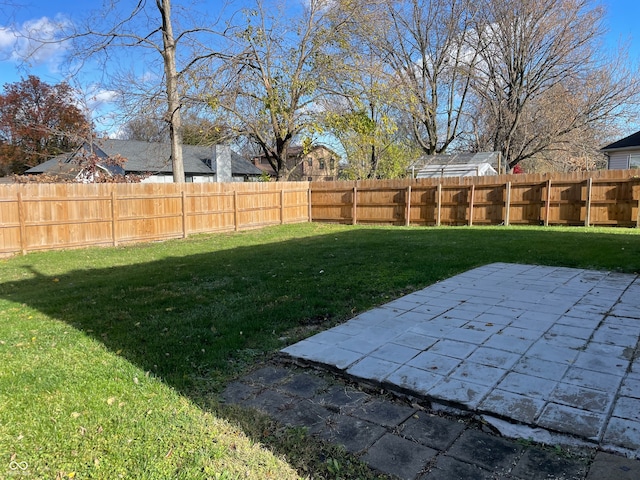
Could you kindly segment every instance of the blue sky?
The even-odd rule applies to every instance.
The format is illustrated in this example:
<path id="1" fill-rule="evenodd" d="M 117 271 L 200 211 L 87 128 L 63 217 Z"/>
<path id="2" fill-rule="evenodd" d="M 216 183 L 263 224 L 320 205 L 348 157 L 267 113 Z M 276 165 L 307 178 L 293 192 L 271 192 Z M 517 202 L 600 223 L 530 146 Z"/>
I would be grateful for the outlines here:
<path id="1" fill-rule="evenodd" d="M 65 79 L 58 67 L 64 51 L 63 47 L 52 45 L 41 52 L 28 67 L 20 66 L 14 51 L 29 48 L 24 42 L 16 43 L 14 31 L 29 28 L 36 28 L 41 31 L 54 30 L 54 23 L 68 19 L 73 20 L 74 15 L 85 15 L 88 11 L 99 9 L 103 0 L 9 0 L 8 2 L 0 1 L 0 88 L 7 83 L 15 82 L 30 74 L 36 75 L 46 82 L 53 84 Z M 606 40 L 608 46 L 614 48 L 620 41 L 629 42 L 631 58 L 635 60 L 640 59 L 640 32 L 637 28 L 637 20 L 640 16 L 640 0 L 607 0 L 603 2 L 607 9 L 606 25 L 609 31 Z M 107 109 L 112 96 L 110 92 L 102 90 L 97 86 L 92 86 L 91 72 L 87 72 L 70 83 L 80 83 L 90 99 L 90 107 L 98 110 Z M 204 0 L 204 4 L 209 3 L 217 9 L 223 0 Z M 235 5 L 243 4 L 243 0 L 234 0 Z M 14 7 L 7 7 L 6 3 L 18 5 Z M 285 0 L 296 3 L 301 0 Z"/>

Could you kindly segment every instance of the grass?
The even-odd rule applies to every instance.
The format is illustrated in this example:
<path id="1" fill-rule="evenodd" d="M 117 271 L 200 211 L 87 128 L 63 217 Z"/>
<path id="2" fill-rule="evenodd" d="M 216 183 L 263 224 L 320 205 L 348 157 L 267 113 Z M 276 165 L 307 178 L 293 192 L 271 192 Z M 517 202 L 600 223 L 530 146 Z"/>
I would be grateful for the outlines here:
<path id="1" fill-rule="evenodd" d="M 262 416 L 221 406 L 216 398 L 228 381 L 267 358 L 272 352 L 313 332 L 341 322 L 362 311 L 471 268 L 496 261 L 556 265 L 640 273 L 640 231 L 628 229 L 483 227 L 439 228 L 389 228 L 302 224 L 234 234 L 198 236 L 186 240 L 113 248 L 38 253 L 0 260 L 0 477 L 24 475 L 30 478 L 215 478 L 375 478 L 374 474 L 336 448 L 301 439 L 305 432 L 281 428 Z"/>

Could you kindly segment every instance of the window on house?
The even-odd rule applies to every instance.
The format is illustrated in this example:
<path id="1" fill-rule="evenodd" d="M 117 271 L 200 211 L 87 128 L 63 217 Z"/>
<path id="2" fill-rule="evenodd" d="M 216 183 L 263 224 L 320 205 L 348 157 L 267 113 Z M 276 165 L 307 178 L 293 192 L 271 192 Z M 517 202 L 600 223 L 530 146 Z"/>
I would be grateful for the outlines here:
<path id="1" fill-rule="evenodd" d="M 308 157 L 307 160 L 308 166 L 311 166 L 309 167 L 313 166 L 313 161 L 311 157 Z"/>
<path id="2" fill-rule="evenodd" d="M 336 159 L 332 158 L 330 160 L 330 169 L 333 170 L 335 169 L 335 160 Z"/>
<path id="3" fill-rule="evenodd" d="M 629 157 L 629 168 L 632 169 L 640 169 L 640 154 L 630 154 Z"/>
<path id="4" fill-rule="evenodd" d="M 324 159 L 320 159 L 319 162 L 319 169 L 325 169 L 325 161 Z"/>
<path id="5" fill-rule="evenodd" d="M 309 182 L 313 181 L 313 177 L 309 176 L 308 179 L 308 181 L 311 181 Z"/>

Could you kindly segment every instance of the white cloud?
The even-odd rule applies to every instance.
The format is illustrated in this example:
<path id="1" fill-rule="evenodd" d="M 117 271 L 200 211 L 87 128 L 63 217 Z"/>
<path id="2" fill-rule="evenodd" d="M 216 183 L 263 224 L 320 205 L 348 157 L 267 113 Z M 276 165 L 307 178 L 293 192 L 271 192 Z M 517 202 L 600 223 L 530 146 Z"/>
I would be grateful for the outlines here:
<path id="1" fill-rule="evenodd" d="M 68 43 L 60 40 L 62 33 L 71 23 L 63 16 L 58 16 L 53 19 L 46 17 L 29 20 L 19 25 L 0 26 L 0 59 L 12 61 L 16 63 L 24 62 L 32 66 L 47 65 L 51 71 L 56 71 L 68 47 Z"/>
<path id="2" fill-rule="evenodd" d="M 90 110 L 95 110 L 111 104 L 117 100 L 120 95 L 119 93 L 113 90 L 102 89 L 98 89 L 90 93 L 87 98 L 87 105 Z"/>

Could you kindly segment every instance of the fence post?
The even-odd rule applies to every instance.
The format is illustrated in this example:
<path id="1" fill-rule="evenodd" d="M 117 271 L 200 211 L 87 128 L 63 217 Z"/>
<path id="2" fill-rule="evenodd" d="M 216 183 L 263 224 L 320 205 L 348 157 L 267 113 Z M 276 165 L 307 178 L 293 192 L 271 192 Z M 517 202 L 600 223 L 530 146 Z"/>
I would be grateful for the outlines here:
<path id="1" fill-rule="evenodd" d="M 548 226 L 549 224 L 550 205 L 551 199 L 551 179 L 549 179 L 546 183 L 546 194 L 545 211 L 544 226 Z"/>
<path id="2" fill-rule="evenodd" d="M 233 195 L 234 216 L 234 230 L 237 231 L 239 230 L 238 219 L 238 195 L 237 190 L 234 190 Z"/>
<path id="3" fill-rule="evenodd" d="M 505 226 L 509 226 L 510 220 L 510 214 L 511 192 L 511 183 L 509 180 L 506 184 L 505 212 L 504 217 L 504 224 Z"/>
<path id="4" fill-rule="evenodd" d="M 285 205 L 284 207 L 285 199 L 285 194 L 284 187 L 281 187 L 280 204 L 280 224 L 284 224 L 284 219 Z"/>
<path id="5" fill-rule="evenodd" d="M 352 225 L 356 225 L 357 223 L 357 218 L 356 214 L 357 210 L 357 186 L 354 186 L 353 188 L 352 215 Z"/>
<path id="6" fill-rule="evenodd" d="M 405 225 L 408 226 L 410 225 L 411 207 L 411 193 L 412 189 L 410 184 L 407 188 L 406 193 L 406 214 Z"/>
<path id="7" fill-rule="evenodd" d="M 442 189 L 442 184 L 438 182 L 437 190 L 437 194 L 436 203 L 437 201 L 436 210 L 436 226 L 440 226 L 441 224 L 441 211 Z"/>
<path id="8" fill-rule="evenodd" d="M 469 191 L 469 211 L 468 226 L 472 226 L 473 224 L 473 218 L 474 200 L 475 188 L 475 184 L 471 184 Z"/>
<path id="9" fill-rule="evenodd" d="M 592 177 L 587 180 L 586 190 L 585 221 L 584 225 L 587 227 L 590 225 L 591 221 L 590 222 L 591 210 L 592 185 Z"/>
<path id="10" fill-rule="evenodd" d="M 117 201 L 115 189 L 112 189 L 111 194 L 111 204 L 112 226 L 112 232 L 113 246 L 116 247 L 118 246 L 118 235 L 117 226 L 118 218 Z"/>
<path id="11" fill-rule="evenodd" d="M 182 220 L 183 238 L 187 238 L 188 235 L 187 230 L 187 220 L 186 203 L 187 205 L 186 197 L 186 193 L 184 189 L 184 187 L 182 187 Z"/>
<path id="12" fill-rule="evenodd" d="M 308 220 L 311 224 L 312 220 L 312 204 L 311 200 L 312 194 L 311 188 L 309 185 L 308 192 Z"/>
<path id="13" fill-rule="evenodd" d="M 17 193 L 18 209 L 19 228 L 20 234 L 20 243 L 21 252 L 24 256 L 27 254 L 26 241 L 26 223 L 24 207 L 21 191 Z"/>

